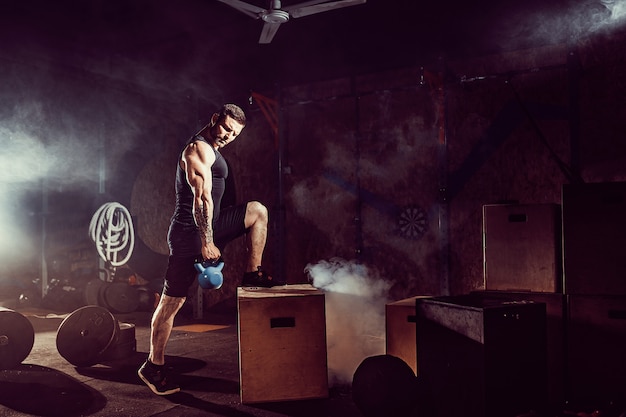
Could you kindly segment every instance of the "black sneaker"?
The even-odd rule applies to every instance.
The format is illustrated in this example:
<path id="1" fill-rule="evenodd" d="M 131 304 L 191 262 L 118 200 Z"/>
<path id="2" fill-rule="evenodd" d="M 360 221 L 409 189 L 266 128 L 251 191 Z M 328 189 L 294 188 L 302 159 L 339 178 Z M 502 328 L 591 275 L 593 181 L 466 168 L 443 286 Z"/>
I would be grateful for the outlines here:
<path id="1" fill-rule="evenodd" d="M 248 272 L 244 273 L 243 278 L 242 285 L 245 287 L 267 287 L 267 288 L 281 285 L 285 285 L 285 283 L 274 280 L 267 272 L 263 271 L 261 267 L 259 266 L 256 271 Z"/>
<path id="2" fill-rule="evenodd" d="M 180 387 L 170 382 L 165 376 L 163 366 L 154 365 L 147 360 L 138 371 L 138 375 L 145 384 L 157 395 L 170 395 L 180 391 Z"/>

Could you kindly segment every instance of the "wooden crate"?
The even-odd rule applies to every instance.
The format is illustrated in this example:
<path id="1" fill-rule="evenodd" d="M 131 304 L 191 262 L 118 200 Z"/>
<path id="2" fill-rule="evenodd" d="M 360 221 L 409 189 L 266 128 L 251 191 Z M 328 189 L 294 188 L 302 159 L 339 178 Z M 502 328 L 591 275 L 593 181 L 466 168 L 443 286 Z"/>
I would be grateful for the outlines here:
<path id="1" fill-rule="evenodd" d="M 547 399 L 546 358 L 546 304 L 525 302 L 513 303 L 472 295 L 416 299 L 417 333 L 417 346 L 420 380 L 424 390 L 421 394 L 423 408 L 432 410 L 430 414 L 445 417 L 471 416 L 476 417 L 503 417 L 516 416 L 531 410 L 544 409 Z"/>
<path id="2" fill-rule="evenodd" d="M 626 254 L 626 182 L 608 183 L 563 184 L 562 195 L 564 290 L 565 294 L 592 295 L 626 295 L 626 265 L 624 261 Z"/>
<path id="3" fill-rule="evenodd" d="M 588 406 L 594 406 L 613 403 L 622 404 L 626 394 L 626 361 L 623 356 L 626 351 L 626 296 L 621 295 L 611 296 L 577 295 L 568 295 L 567 349 L 567 396 L 570 403 Z"/>
<path id="4" fill-rule="evenodd" d="M 527 302 L 542 303 L 546 305 L 546 348 L 548 396 L 549 404 L 555 411 L 565 403 L 565 360 L 566 356 L 565 339 L 566 313 L 566 296 L 560 293 L 519 292 L 504 291 L 477 291 L 472 294 L 488 300 L 499 300 L 503 302 Z"/>
<path id="5" fill-rule="evenodd" d="M 483 205 L 483 240 L 484 284 L 486 290 L 495 290 L 531 292 L 561 292 L 561 247 L 560 206 L 556 204 L 533 204 L 527 205 L 511 204 Z"/>
<path id="6" fill-rule="evenodd" d="M 328 397 L 328 382 L 324 293 L 308 284 L 302 284 L 267 288 L 237 288 L 239 348 L 240 391 L 242 403 L 256 403 L 321 398 Z"/>
<path id="7" fill-rule="evenodd" d="M 416 315 L 416 299 L 422 296 L 416 296 L 393 302 L 387 303 L 385 307 L 385 323 L 386 321 L 385 336 L 386 354 L 398 357 L 404 361 L 412 368 L 413 372 L 417 374 L 418 370 L 417 366 L 416 335 L 415 321 Z"/>

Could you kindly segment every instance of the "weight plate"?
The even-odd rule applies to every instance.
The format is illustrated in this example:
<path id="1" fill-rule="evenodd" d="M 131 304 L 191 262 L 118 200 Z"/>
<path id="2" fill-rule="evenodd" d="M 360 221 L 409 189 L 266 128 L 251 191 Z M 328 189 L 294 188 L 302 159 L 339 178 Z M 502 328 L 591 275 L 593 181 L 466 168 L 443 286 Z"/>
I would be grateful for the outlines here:
<path id="1" fill-rule="evenodd" d="M 156 298 L 156 292 L 148 287 L 146 286 L 138 286 L 136 287 L 138 294 L 139 298 L 138 305 L 138 311 L 151 311 L 155 308 Z"/>
<path id="2" fill-rule="evenodd" d="M 120 329 L 118 340 L 119 343 L 124 343 L 136 340 L 136 329 L 134 323 L 127 323 L 123 322 L 118 324 Z"/>
<path id="3" fill-rule="evenodd" d="M 67 361 L 76 366 L 90 366 L 99 363 L 102 355 L 110 346 L 116 342 L 119 334 L 119 325 L 114 316 L 104 308 L 96 306 L 85 306 L 76 310 L 64 319 L 58 328 L 56 342 L 58 351 Z"/>
<path id="4" fill-rule="evenodd" d="M 120 331 L 117 342 L 107 349 L 103 356 L 105 360 L 116 360 L 125 359 L 132 356 L 136 352 L 136 348 L 135 325 L 131 323 L 119 323 Z"/>
<path id="5" fill-rule="evenodd" d="M 11 310 L 0 307 L 0 369 L 10 369 L 15 367 L 21 363 L 30 353 L 34 344 L 34 329 L 30 321 L 21 314 Z"/>
<path id="6" fill-rule="evenodd" d="M 136 341 L 131 341 L 133 342 L 119 343 L 113 346 L 104 353 L 102 360 L 103 362 L 110 361 L 116 361 L 125 359 L 132 358 L 136 352 Z"/>
<path id="7" fill-rule="evenodd" d="M 104 281 L 97 279 L 92 279 L 85 284 L 84 296 L 86 304 L 87 305 L 102 306 L 101 295 L 102 290 L 105 285 Z"/>
<path id="8" fill-rule="evenodd" d="M 103 291 L 103 298 L 106 306 L 114 313 L 130 313 L 136 311 L 139 305 L 139 292 L 133 287 L 126 283 L 114 283 L 105 287 Z"/>

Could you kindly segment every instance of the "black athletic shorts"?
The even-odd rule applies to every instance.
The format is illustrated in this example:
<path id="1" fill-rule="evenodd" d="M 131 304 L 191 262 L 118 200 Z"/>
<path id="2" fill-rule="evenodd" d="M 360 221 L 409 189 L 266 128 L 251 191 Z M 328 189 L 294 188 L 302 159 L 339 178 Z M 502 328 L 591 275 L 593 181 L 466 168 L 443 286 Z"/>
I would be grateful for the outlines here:
<path id="1" fill-rule="evenodd" d="M 195 226 L 187 226 L 172 221 L 168 234 L 168 242 L 170 251 L 164 284 L 164 294 L 176 297 L 186 297 L 189 288 L 198 274 L 193 264 L 202 261 L 200 234 Z M 221 209 L 219 217 L 214 223 L 213 228 L 215 244 L 222 253 L 227 243 L 247 233 L 244 222 L 247 204 L 242 204 Z"/>

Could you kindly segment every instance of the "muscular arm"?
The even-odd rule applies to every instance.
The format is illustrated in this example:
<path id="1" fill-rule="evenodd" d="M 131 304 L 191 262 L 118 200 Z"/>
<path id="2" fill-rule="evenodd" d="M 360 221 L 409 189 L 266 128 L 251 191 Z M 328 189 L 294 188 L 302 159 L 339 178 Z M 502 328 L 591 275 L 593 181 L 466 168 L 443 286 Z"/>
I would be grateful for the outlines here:
<path id="1" fill-rule="evenodd" d="M 212 188 L 212 180 L 211 167 L 215 161 L 215 153 L 210 149 L 210 145 L 203 142 L 192 142 L 184 151 L 182 156 L 181 165 L 186 174 L 186 179 L 192 190 L 194 195 L 193 206 L 193 211 L 194 219 L 201 235 L 202 243 L 202 253 L 205 259 L 214 259 L 219 258 L 220 254 L 219 250 L 214 246 L 212 224 L 214 204 L 212 198 L 211 192 Z"/>

